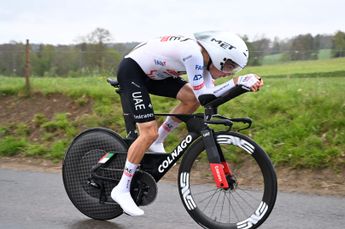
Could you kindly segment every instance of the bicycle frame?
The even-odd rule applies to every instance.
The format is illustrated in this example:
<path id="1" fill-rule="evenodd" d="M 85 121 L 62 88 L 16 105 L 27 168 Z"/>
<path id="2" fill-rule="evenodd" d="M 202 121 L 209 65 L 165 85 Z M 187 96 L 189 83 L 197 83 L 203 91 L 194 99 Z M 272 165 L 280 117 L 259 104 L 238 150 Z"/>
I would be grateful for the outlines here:
<path id="1" fill-rule="evenodd" d="M 224 125 L 229 127 L 227 131 L 229 131 L 232 127 L 233 122 L 241 122 L 249 124 L 245 129 L 249 128 L 251 125 L 251 120 L 247 118 L 230 119 L 216 114 L 218 106 L 223 103 L 245 92 L 244 89 L 236 88 L 227 96 L 213 101 L 205 106 L 205 114 L 155 114 L 155 116 L 173 116 L 186 123 L 188 131 L 187 135 L 177 146 L 172 152 L 168 154 L 146 153 L 141 162 L 141 169 L 152 175 L 157 183 L 174 165 L 183 155 L 189 147 L 197 138 L 201 137 L 205 147 L 210 165 L 217 187 L 222 188 L 230 188 L 229 183 L 232 183 L 228 176 L 232 176 L 231 170 L 225 160 L 223 153 L 213 137 L 214 133 L 213 129 L 209 128 L 208 124 Z M 122 92 L 119 86 L 118 82 L 108 79 L 108 82 L 117 89 L 115 91 L 120 95 L 127 135 L 124 139 L 129 146 L 134 142 L 137 137 L 136 124 L 128 102 L 124 95 L 122 97 Z M 210 120 L 214 117 L 221 119 L 219 120 Z"/>
<path id="2" fill-rule="evenodd" d="M 186 123 L 189 131 L 188 133 L 175 148 L 171 153 L 146 153 L 142 159 L 140 168 L 146 172 L 152 175 L 156 182 L 158 182 L 174 165 L 184 154 L 191 144 L 203 134 L 203 139 L 206 146 L 209 145 L 215 144 L 212 140 L 214 141 L 213 136 L 213 130 L 209 129 L 200 116 L 201 115 L 185 115 L 163 114 L 156 114 L 159 116 L 166 116 L 171 115 L 179 117 L 182 119 L 189 119 Z M 219 152 L 217 148 L 210 148 L 209 152 L 212 156 L 210 157 L 214 163 L 220 163 L 221 157 L 224 161 L 224 156 L 219 157 Z M 124 139 L 127 143 L 131 143 L 135 140 L 132 135 L 130 138 L 126 138 Z M 110 163 L 113 158 L 112 154 L 106 162 L 107 163 Z M 105 163 L 99 163 L 98 166 L 93 169 L 94 171 L 101 166 Z M 135 133 L 133 130 L 129 130 L 129 133 Z M 115 152 L 120 153 L 126 154 L 126 152 Z M 102 177 L 97 177 L 100 179 Z"/>

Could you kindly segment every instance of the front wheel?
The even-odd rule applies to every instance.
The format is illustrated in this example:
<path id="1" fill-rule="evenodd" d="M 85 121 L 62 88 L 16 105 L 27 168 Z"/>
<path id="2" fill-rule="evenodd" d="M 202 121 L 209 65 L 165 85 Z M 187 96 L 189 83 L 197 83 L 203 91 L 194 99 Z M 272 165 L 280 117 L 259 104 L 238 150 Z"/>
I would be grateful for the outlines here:
<path id="1" fill-rule="evenodd" d="M 180 165 L 178 183 L 180 196 L 187 211 L 196 222 L 206 228 L 233 229 L 243 229 L 256 228 L 264 222 L 272 211 L 275 203 L 277 192 L 277 181 L 275 171 L 269 158 L 262 148 L 249 138 L 241 134 L 233 132 L 215 134 L 216 141 L 232 171 L 232 181 L 234 181 L 232 188 L 217 188 L 208 162 L 204 144 L 201 138 L 190 147 L 186 153 Z"/>

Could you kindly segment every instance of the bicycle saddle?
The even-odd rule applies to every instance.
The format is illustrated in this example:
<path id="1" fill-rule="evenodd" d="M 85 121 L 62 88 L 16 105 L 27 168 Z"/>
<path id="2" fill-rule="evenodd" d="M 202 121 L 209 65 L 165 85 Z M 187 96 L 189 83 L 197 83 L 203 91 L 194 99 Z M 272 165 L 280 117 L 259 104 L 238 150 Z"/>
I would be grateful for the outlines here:
<path id="1" fill-rule="evenodd" d="M 116 80 L 109 78 L 108 77 L 107 82 L 112 86 L 118 88 L 119 86 L 119 82 Z"/>

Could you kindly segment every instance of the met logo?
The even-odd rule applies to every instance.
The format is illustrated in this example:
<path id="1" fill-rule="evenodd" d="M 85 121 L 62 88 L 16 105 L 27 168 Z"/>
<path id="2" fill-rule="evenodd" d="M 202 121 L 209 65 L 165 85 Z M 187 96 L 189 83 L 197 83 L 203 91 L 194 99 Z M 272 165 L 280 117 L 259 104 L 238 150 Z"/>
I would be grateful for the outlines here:
<path id="1" fill-rule="evenodd" d="M 211 42 L 215 42 L 219 44 L 221 48 L 222 47 L 224 49 L 228 49 L 230 50 L 236 48 L 236 47 L 226 42 L 219 40 L 215 39 L 214 37 L 213 39 L 212 37 Z"/>

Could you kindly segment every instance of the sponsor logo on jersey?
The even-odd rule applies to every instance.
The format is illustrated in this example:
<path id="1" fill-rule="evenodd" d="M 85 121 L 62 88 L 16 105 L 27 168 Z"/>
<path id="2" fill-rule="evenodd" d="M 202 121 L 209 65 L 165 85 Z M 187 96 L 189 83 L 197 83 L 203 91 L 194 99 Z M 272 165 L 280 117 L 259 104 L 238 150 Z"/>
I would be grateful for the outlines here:
<path id="1" fill-rule="evenodd" d="M 166 61 L 163 61 L 155 59 L 154 60 L 155 65 L 166 66 Z"/>
<path id="2" fill-rule="evenodd" d="M 180 73 L 174 70 L 167 69 L 166 72 L 168 74 L 174 77 L 179 77 L 180 75 Z"/>
<path id="3" fill-rule="evenodd" d="M 195 65 L 195 70 L 203 70 L 203 66 L 199 65 Z"/>
<path id="4" fill-rule="evenodd" d="M 147 76 L 154 80 L 160 80 L 164 79 L 168 77 L 169 77 L 171 76 L 167 74 L 167 73 L 156 70 L 151 70 L 148 74 L 147 72 Z"/>
<path id="5" fill-rule="evenodd" d="M 147 76 L 154 80 L 160 80 L 165 79 L 169 77 L 178 77 L 183 74 L 187 74 L 186 73 L 185 71 L 177 71 L 169 69 L 168 69 L 164 71 L 152 70 L 151 70 L 147 73 Z"/>
<path id="6" fill-rule="evenodd" d="M 198 74 L 199 75 L 196 75 L 193 77 L 193 81 L 197 81 L 201 79 L 202 79 L 202 75 Z"/>
<path id="7" fill-rule="evenodd" d="M 162 42 L 173 41 L 178 41 L 182 42 L 184 41 L 191 40 L 191 38 L 189 38 L 182 36 L 163 36 L 160 41 Z"/>

